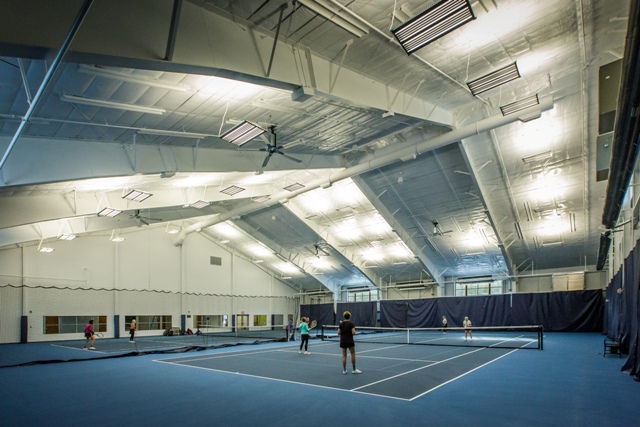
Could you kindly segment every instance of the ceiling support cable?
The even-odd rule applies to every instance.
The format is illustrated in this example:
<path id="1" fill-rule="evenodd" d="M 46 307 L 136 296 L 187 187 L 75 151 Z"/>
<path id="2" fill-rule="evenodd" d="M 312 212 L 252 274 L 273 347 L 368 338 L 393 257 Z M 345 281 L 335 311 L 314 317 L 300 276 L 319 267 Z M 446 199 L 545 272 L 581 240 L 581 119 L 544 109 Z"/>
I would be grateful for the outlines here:
<path id="1" fill-rule="evenodd" d="M 418 135 L 405 141 L 406 146 L 393 152 L 377 156 L 373 151 L 371 160 L 365 161 L 332 174 L 328 178 L 324 177 L 311 182 L 305 187 L 292 192 L 284 190 L 272 195 L 270 200 L 263 203 L 256 203 L 252 202 L 223 213 L 217 214 L 207 219 L 185 227 L 177 237 L 175 244 L 180 246 L 187 235 L 210 226 L 278 204 L 280 200 L 288 200 L 306 192 L 320 188 L 326 188 L 327 182 L 333 183 L 365 173 L 391 164 L 413 155 L 417 156 L 425 152 L 431 151 L 466 138 L 515 122 L 523 118 L 531 117 L 534 113 L 539 114 L 553 108 L 553 96 L 542 98 L 539 105 L 530 107 L 515 114 L 504 116 L 500 115 L 491 117 L 472 124 L 467 125 L 425 141 L 422 136 Z"/>
<path id="2" fill-rule="evenodd" d="M 0 162 L 0 170 L 2 169 L 9 155 L 25 128 L 43 96 L 60 64 L 63 57 L 66 53 L 81 24 L 86 16 L 89 10 L 93 0 L 85 0 L 73 24 L 60 49 L 45 76 L 26 113 L 16 131 Z"/>

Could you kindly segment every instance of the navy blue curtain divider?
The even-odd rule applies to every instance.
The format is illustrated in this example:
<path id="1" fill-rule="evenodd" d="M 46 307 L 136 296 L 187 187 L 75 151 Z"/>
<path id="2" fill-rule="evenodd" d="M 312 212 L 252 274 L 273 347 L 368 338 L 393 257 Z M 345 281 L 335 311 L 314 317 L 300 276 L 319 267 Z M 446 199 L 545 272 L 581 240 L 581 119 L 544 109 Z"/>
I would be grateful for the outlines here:
<path id="1" fill-rule="evenodd" d="M 622 300 L 624 298 L 626 310 L 625 314 L 627 329 L 625 336 L 627 340 L 627 344 L 626 351 L 628 356 L 621 369 L 624 372 L 634 376 L 636 380 L 640 381 L 640 367 L 637 365 L 640 357 L 639 341 L 640 327 L 640 240 L 628 258 L 630 262 L 628 266 L 629 274 L 624 276 L 630 280 L 625 283 Z"/>
<path id="2" fill-rule="evenodd" d="M 447 297 L 434 299 L 412 300 L 392 300 L 380 302 L 380 322 L 382 327 L 440 327 L 442 314 L 447 317 L 449 326 L 460 327 L 465 316 L 469 317 L 474 326 L 508 326 L 541 325 L 548 331 L 602 331 L 604 312 L 604 298 L 601 290 L 587 290 L 585 291 L 574 291 L 530 294 L 514 294 L 468 297 Z"/>
<path id="3" fill-rule="evenodd" d="M 300 304 L 300 316 L 308 317 L 311 321 L 316 320 L 319 325 L 335 325 L 335 320 L 334 303 L 326 303 L 322 304 Z M 294 318 L 294 323 L 296 320 Z"/>
<path id="4" fill-rule="evenodd" d="M 337 303 L 336 314 L 336 321 L 338 322 L 343 319 L 343 313 L 348 310 L 352 315 L 351 319 L 357 326 L 374 327 L 376 326 L 377 309 L 377 302 L 373 301 L 369 302 L 353 302 Z"/>
<path id="5" fill-rule="evenodd" d="M 385 300 L 380 302 L 380 325 L 383 327 L 407 327 L 407 320 L 408 302 L 403 300 Z"/>

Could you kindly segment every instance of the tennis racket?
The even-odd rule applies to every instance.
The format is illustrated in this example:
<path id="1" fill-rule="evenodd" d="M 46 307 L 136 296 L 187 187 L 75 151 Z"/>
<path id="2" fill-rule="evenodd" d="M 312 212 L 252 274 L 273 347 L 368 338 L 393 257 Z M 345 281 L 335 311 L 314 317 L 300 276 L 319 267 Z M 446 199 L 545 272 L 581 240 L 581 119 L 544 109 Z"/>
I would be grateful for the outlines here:
<path id="1" fill-rule="evenodd" d="M 315 320 L 313 320 L 310 325 L 310 329 L 312 329 L 316 327 L 317 325 L 317 321 Z"/>
<path id="2" fill-rule="evenodd" d="M 104 338 L 104 334 L 100 332 L 96 333 L 95 332 L 96 337 L 100 338 Z"/>

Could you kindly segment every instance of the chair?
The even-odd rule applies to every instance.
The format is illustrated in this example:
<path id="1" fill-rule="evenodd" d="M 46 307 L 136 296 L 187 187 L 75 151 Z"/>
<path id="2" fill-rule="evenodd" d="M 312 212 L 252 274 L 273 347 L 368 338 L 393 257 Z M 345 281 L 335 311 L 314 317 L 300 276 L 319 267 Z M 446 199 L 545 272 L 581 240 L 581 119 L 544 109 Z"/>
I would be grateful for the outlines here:
<path id="1" fill-rule="evenodd" d="M 620 350 L 620 342 L 617 340 L 608 338 L 604 338 L 604 348 L 603 357 L 606 357 L 607 354 L 618 354 L 620 358 L 621 357 L 622 357 Z"/>

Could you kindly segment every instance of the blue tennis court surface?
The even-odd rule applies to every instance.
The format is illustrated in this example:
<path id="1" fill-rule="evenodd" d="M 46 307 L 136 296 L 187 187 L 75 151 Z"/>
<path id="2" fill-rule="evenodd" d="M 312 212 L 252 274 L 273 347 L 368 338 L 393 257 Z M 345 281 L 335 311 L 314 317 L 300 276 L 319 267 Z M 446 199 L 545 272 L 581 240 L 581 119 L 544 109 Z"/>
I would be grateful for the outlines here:
<path id="1" fill-rule="evenodd" d="M 433 347 L 423 346 L 371 344 L 361 343 L 357 344 L 357 368 L 361 370 L 362 374 L 352 374 L 350 356 L 347 360 L 348 374 L 342 374 L 341 351 L 335 342 L 311 342 L 309 355 L 300 354 L 297 346 L 274 348 L 262 348 L 213 354 L 200 354 L 160 360 L 156 362 L 246 376 L 374 395 L 403 400 L 413 400 L 500 358 L 507 356 L 517 350 L 496 348 Z"/>

